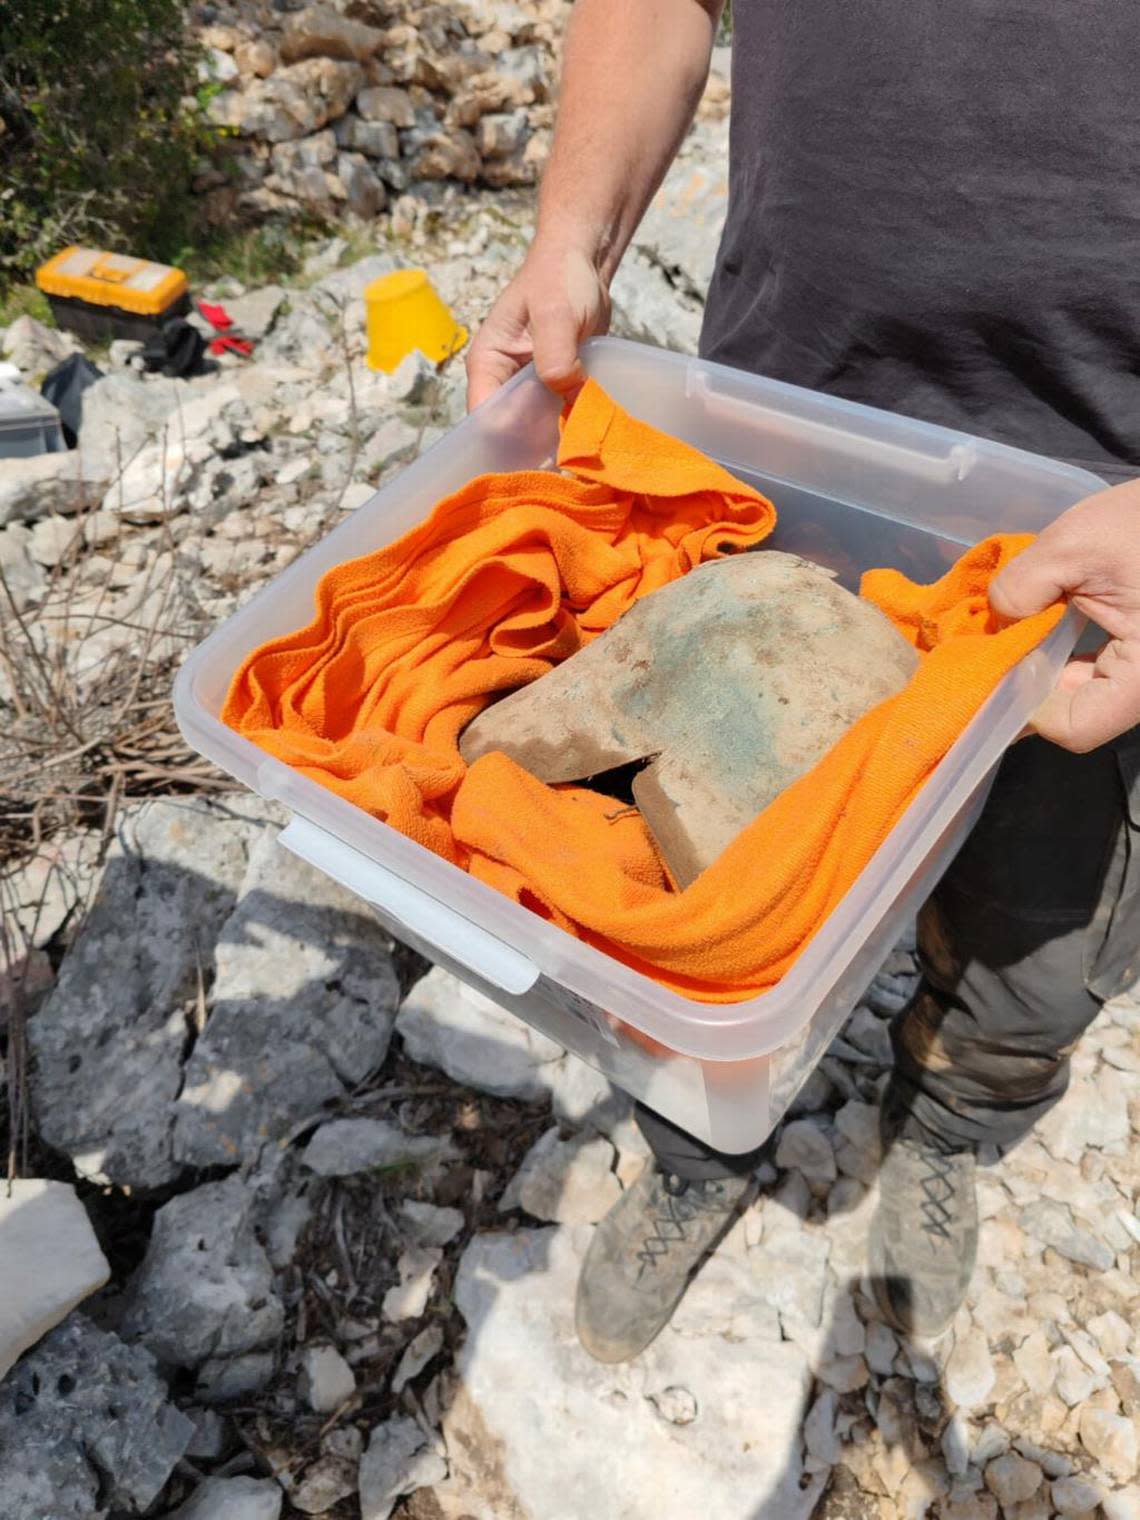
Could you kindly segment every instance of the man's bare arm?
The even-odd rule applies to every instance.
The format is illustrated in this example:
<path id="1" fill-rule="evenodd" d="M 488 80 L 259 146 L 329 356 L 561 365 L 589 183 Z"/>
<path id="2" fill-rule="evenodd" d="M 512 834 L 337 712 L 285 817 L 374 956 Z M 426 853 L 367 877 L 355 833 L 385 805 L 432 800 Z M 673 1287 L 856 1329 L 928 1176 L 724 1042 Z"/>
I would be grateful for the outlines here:
<path id="1" fill-rule="evenodd" d="M 543 380 L 558 392 L 572 390 L 582 379 L 577 350 L 581 340 L 606 329 L 609 314 L 608 287 L 619 262 L 692 119 L 705 82 L 722 0 L 577 0 L 566 39 L 558 119 L 551 156 L 541 187 L 537 230 L 525 263 L 497 302 L 474 343 L 468 359 L 469 406 L 477 405 L 533 357 Z"/>

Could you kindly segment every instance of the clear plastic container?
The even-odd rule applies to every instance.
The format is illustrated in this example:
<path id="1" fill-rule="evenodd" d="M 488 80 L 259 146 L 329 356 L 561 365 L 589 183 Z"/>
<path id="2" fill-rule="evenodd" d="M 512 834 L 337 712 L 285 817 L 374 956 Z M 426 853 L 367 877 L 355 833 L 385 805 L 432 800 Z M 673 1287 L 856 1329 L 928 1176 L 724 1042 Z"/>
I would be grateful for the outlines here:
<path id="1" fill-rule="evenodd" d="M 187 742 L 261 795 L 282 802 L 294 815 L 281 841 L 368 901 L 394 934 L 570 1049 L 663 1115 L 721 1150 L 743 1153 L 766 1138 L 961 843 L 980 810 L 999 759 L 1054 681 L 1081 628 L 1073 613 L 994 692 L 792 969 L 771 992 L 735 1005 L 705 1005 L 683 998 L 549 924 L 263 752 L 220 723 L 218 716 L 231 675 L 248 650 L 309 620 L 316 582 L 327 568 L 392 541 L 423 519 L 439 499 L 481 472 L 549 465 L 556 449 L 558 405 L 528 369 L 250 601 L 191 654 L 175 686 L 175 708 Z M 629 412 L 693 444 L 772 496 L 780 516 L 771 544 L 830 565 L 851 588 L 866 567 L 893 565 L 920 579 L 935 578 L 970 544 L 995 531 L 1035 531 L 1103 482 L 1083 471 L 978 439 L 711 364 L 608 338 L 587 345 L 586 368 Z M 670 1054 L 652 1054 L 621 1027 L 642 1031 Z"/>
<path id="2" fill-rule="evenodd" d="M 44 453 L 61 451 L 66 447 L 58 412 L 55 407 L 27 385 L 0 379 L 0 459 L 33 457 Z"/>

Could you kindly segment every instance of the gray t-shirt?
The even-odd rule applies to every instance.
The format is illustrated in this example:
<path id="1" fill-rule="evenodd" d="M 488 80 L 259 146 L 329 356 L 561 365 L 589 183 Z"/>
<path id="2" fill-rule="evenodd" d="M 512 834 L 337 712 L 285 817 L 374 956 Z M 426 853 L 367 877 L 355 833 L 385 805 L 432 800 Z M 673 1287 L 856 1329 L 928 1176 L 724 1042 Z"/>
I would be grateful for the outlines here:
<path id="1" fill-rule="evenodd" d="M 735 0 L 729 213 L 706 313 L 701 350 L 707 357 L 1067 459 L 1114 479 L 1140 472 L 1140 13 L 1135 0 Z"/>

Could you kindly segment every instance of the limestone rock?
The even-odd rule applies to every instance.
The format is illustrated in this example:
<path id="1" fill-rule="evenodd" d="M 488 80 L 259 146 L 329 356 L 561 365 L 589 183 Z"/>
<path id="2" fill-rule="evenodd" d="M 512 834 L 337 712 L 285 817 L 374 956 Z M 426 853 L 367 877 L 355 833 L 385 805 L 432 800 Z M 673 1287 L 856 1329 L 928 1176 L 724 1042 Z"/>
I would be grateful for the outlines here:
<path id="1" fill-rule="evenodd" d="M 368 220 L 378 215 L 387 204 L 387 189 L 363 154 L 354 152 L 342 152 L 337 159 L 337 177 L 344 190 L 346 210 L 352 215 L 363 220 Z"/>
<path id="2" fill-rule="evenodd" d="M 1065 1339 L 1085 1365 L 1099 1378 L 1107 1380 L 1112 1372 L 1109 1364 L 1101 1354 L 1096 1342 L 1086 1331 L 1066 1325 L 1061 1327 Z"/>
<path id="3" fill-rule="evenodd" d="M 530 130 L 525 109 L 519 108 L 512 112 L 487 114 L 481 118 L 475 130 L 475 142 L 482 159 L 504 159 L 524 148 Z"/>
<path id="4" fill-rule="evenodd" d="M 399 1205 L 398 1212 L 402 1227 L 411 1243 L 422 1246 L 445 1246 L 463 1229 L 464 1217 L 460 1210 L 408 1199 Z"/>
<path id="5" fill-rule="evenodd" d="M 213 947 L 244 875 L 253 827 L 198 798 L 149 802 L 122 809 L 96 900 L 60 969 L 57 986 L 27 1030 L 38 1070 L 32 1096 L 42 1137 L 71 1157 L 81 1173 L 103 1175 L 120 1185 L 155 1188 L 173 1180 L 180 1170 L 172 1151 L 171 1134 L 174 1106 L 181 1084 L 188 1011 L 213 970 Z"/>
<path id="6" fill-rule="evenodd" d="M 1081 1412 L 1079 1424 L 1080 1439 L 1084 1447 L 1109 1475 L 1119 1482 L 1126 1482 L 1136 1474 L 1138 1455 L 1138 1446 L 1136 1424 L 1132 1418 L 1093 1407 L 1085 1407 Z"/>
<path id="7" fill-rule="evenodd" d="M 946 1367 L 945 1381 L 947 1394 L 961 1408 L 970 1409 L 984 1404 L 995 1383 L 995 1372 L 987 1339 L 978 1329 L 971 1329 L 957 1340 Z"/>
<path id="8" fill-rule="evenodd" d="M 302 1396 L 316 1414 L 329 1414 L 341 1406 L 355 1391 L 356 1379 L 351 1368 L 334 1346 L 307 1346 L 301 1357 L 300 1390 Z"/>
<path id="9" fill-rule="evenodd" d="M 187 399 L 186 383 L 166 379 L 145 381 L 130 373 L 118 372 L 105 375 L 84 392 L 78 450 L 79 468 L 85 479 L 113 484 L 147 440 L 153 439 L 161 433 L 168 417 Z"/>
<path id="10" fill-rule="evenodd" d="M 214 84 L 225 87 L 239 77 L 240 71 L 237 64 L 228 52 L 216 47 L 209 47 L 199 59 L 196 71 L 201 84 Z"/>
<path id="11" fill-rule="evenodd" d="M 498 158 L 492 157 L 483 160 L 481 180 L 488 185 L 497 188 L 533 185 L 537 182 L 549 157 L 550 146 L 549 133 L 536 132 L 529 135 L 520 146 Z"/>
<path id="12" fill-rule="evenodd" d="M 33 534 L 23 523 L 15 521 L 0 530 L 0 568 L 7 586 L 6 600 L 9 595 L 17 611 L 22 612 L 33 602 L 41 598 L 46 588 L 47 579 L 40 564 L 32 552 Z M 0 519 L 3 515 L 3 506 L 0 500 Z M 0 499 L 5 487 L 0 483 Z M 49 459 L 55 456 L 41 456 Z"/>
<path id="13" fill-rule="evenodd" d="M 402 1497 L 438 1483 L 447 1476 L 447 1465 L 439 1455 L 429 1447 L 425 1436 L 414 1420 L 398 1416 L 373 1429 L 359 1469 L 361 1520 L 388 1520 L 398 1500 Z"/>
<path id="14" fill-rule="evenodd" d="M 651 1495 L 654 1520 L 691 1520 L 697 1513 L 738 1520 L 769 1513 L 783 1520 L 806 1520 L 818 1499 L 823 1481 L 810 1482 L 801 1490 L 800 1425 L 812 1379 L 802 1352 L 786 1342 L 739 1342 L 713 1337 L 692 1339 L 667 1328 L 642 1356 L 622 1366 L 602 1367 L 581 1350 L 572 1328 L 574 1283 L 589 1236 L 587 1227 L 562 1227 L 476 1237 L 463 1255 L 454 1294 L 469 1330 L 458 1364 L 462 1388 L 444 1420 L 453 1476 L 439 1492 L 447 1514 L 565 1520 L 567 1494 L 574 1494 L 574 1513 L 612 1515 L 614 1493 Z M 660 1411 L 695 1408 L 695 1418 L 678 1425 Z M 668 1391 L 681 1389 L 689 1396 L 681 1403 Z"/>
<path id="15" fill-rule="evenodd" d="M 866 1055 L 871 1062 L 885 1068 L 891 1066 L 893 1059 L 888 1023 L 864 1004 L 856 1008 L 842 1033 L 851 1046 Z"/>
<path id="16" fill-rule="evenodd" d="M 876 1179 L 881 1158 L 881 1145 L 879 1135 L 879 1113 L 876 1105 L 850 1100 L 835 1115 L 835 1124 L 840 1140 L 836 1157 L 839 1171 L 869 1185 Z"/>
<path id="17" fill-rule="evenodd" d="M 1132 1326 L 1116 1310 L 1109 1310 L 1088 1320 L 1087 1328 L 1092 1333 L 1105 1357 L 1111 1361 L 1122 1359 L 1128 1355 L 1133 1339 Z"/>
<path id="18" fill-rule="evenodd" d="M 210 102 L 207 112 L 216 125 L 233 128 L 241 134 L 276 142 L 305 137 L 341 117 L 364 82 L 365 74 L 359 63 L 318 57 L 283 66 L 266 78 L 253 80 L 244 90 L 227 90 Z"/>
<path id="19" fill-rule="evenodd" d="M 437 379 L 436 367 L 419 350 L 414 350 L 405 357 L 391 374 L 386 377 L 386 388 L 388 396 L 392 399 L 408 405 L 422 404 L 430 395 Z"/>
<path id="20" fill-rule="evenodd" d="M 337 123 L 336 134 L 337 140 L 342 147 L 379 159 L 393 159 L 399 157 L 399 142 L 397 130 L 390 122 L 365 120 L 356 115 L 348 115 Z"/>
<path id="21" fill-rule="evenodd" d="M 91 896 L 96 883 L 101 843 L 97 830 L 80 830 L 45 840 L 33 857 L 5 876 L 4 912 L 18 942 L 34 949 L 46 945 L 62 930 L 66 933 Z"/>
<path id="22" fill-rule="evenodd" d="M 1065 1517 L 1079 1517 L 1091 1514 L 1101 1501 L 1101 1487 L 1087 1477 L 1079 1476 L 1066 1476 L 1054 1481 L 1051 1487 L 1051 1498 L 1058 1514 Z"/>
<path id="23" fill-rule="evenodd" d="M 1062 1100 L 1047 1114 L 1038 1127 L 1039 1140 L 1057 1161 L 1078 1162 L 1087 1148 L 1119 1145 L 1128 1139 L 1130 1132 L 1128 1116 L 1128 1089 L 1122 1073 L 1104 1066 L 1094 1078 L 1077 1077 Z"/>
<path id="24" fill-rule="evenodd" d="M 894 1369 L 894 1361 L 899 1349 L 897 1337 L 888 1327 L 876 1319 L 866 1325 L 866 1338 L 865 1355 L 870 1370 L 881 1376 L 890 1376 Z"/>
<path id="25" fill-rule="evenodd" d="M 405 1350 L 392 1377 L 391 1388 L 393 1394 L 397 1396 L 409 1382 L 416 1378 L 443 1348 L 444 1336 L 442 1327 L 438 1324 L 431 1324 L 414 1337 Z"/>
<path id="26" fill-rule="evenodd" d="M 364 1118 L 332 1120 L 318 1129 L 306 1148 L 301 1161 L 308 1169 L 326 1177 L 343 1177 L 369 1171 L 423 1165 L 451 1153 L 447 1138 L 409 1136 L 387 1121 Z"/>
<path id="27" fill-rule="evenodd" d="M 1013 1353 L 1014 1364 L 1032 1393 L 1044 1395 L 1051 1391 L 1057 1370 L 1051 1356 L 1049 1344 L 1043 1332 L 1036 1329 Z"/>
<path id="28" fill-rule="evenodd" d="M 499 1205 L 501 1211 L 520 1207 L 537 1219 L 568 1224 L 596 1224 L 621 1197 L 622 1187 L 613 1171 L 614 1151 L 608 1140 L 580 1135 L 563 1141 L 556 1125 L 544 1134 L 529 1151 L 516 1175 L 507 1186 Z"/>
<path id="29" fill-rule="evenodd" d="M 682 301 L 664 273 L 635 250 L 622 260 L 611 286 L 612 328 L 616 335 L 690 354 L 696 353 L 699 340 L 701 321 L 700 307 Z"/>
<path id="30" fill-rule="evenodd" d="M 819 1396 L 809 1412 L 804 1424 L 804 1439 L 807 1452 L 817 1460 L 832 1466 L 840 1460 L 841 1448 L 836 1429 L 836 1420 L 838 1405 L 838 1394 L 828 1388 Z"/>
<path id="31" fill-rule="evenodd" d="M 1041 1198 L 1022 1210 L 1018 1222 L 1027 1234 L 1049 1246 L 1068 1259 L 1101 1271 L 1109 1270 L 1114 1264 L 1114 1253 L 1104 1244 L 1076 1225 L 1070 1208 L 1065 1204 L 1051 1199 Z"/>
<path id="32" fill-rule="evenodd" d="M 226 301 L 226 307 L 236 330 L 246 337 L 258 342 L 268 333 L 278 312 L 287 298 L 283 286 L 272 284 Z"/>
<path id="33" fill-rule="evenodd" d="M 955 1413 L 944 1427 L 940 1440 L 940 1446 L 947 1470 L 951 1477 L 960 1477 L 966 1473 L 970 1464 L 969 1429 L 961 1415 Z"/>
<path id="34" fill-rule="evenodd" d="M 747 1252 L 743 1258 L 733 1253 L 734 1238 L 739 1238 L 743 1222 L 738 1222 L 690 1285 L 671 1321 L 672 1331 L 679 1337 L 702 1341 L 719 1336 L 735 1343 L 762 1345 L 781 1341 L 781 1321 L 776 1309 L 767 1299 L 764 1283 L 757 1281 L 754 1264 L 761 1251 Z"/>
<path id="35" fill-rule="evenodd" d="M 277 64 L 277 55 L 272 45 L 263 39 L 240 43 L 233 54 L 241 77 L 266 78 L 273 72 Z"/>
<path id="36" fill-rule="evenodd" d="M 424 1313 L 431 1295 L 435 1272 L 443 1257 L 442 1249 L 434 1247 L 414 1247 L 402 1253 L 397 1261 L 398 1285 L 388 1290 L 384 1297 L 382 1306 L 385 1319 L 395 1321 L 418 1318 Z"/>
<path id="37" fill-rule="evenodd" d="M 331 8 L 320 5 L 311 5 L 290 17 L 282 37 L 279 50 L 281 59 L 288 65 L 309 58 L 328 58 L 365 63 L 379 51 L 385 41 L 382 30 L 349 19 Z"/>
<path id="38" fill-rule="evenodd" d="M 166 1520 L 278 1520 L 283 1502 L 282 1490 L 275 1481 L 247 1477 L 206 1479 L 187 1502 L 169 1516 Z"/>
<path id="39" fill-rule="evenodd" d="M 727 206 L 727 153 L 723 151 L 724 128 L 703 134 L 699 140 L 707 146 L 707 151 L 694 156 L 682 155 L 673 164 L 636 233 L 633 244 L 657 266 L 674 272 L 673 276 L 682 293 L 703 301 L 708 289 Z"/>
<path id="40" fill-rule="evenodd" d="M 48 327 L 29 315 L 23 315 L 16 318 L 7 329 L 0 347 L 0 355 L 17 366 L 26 378 L 38 383 L 46 373 L 63 359 L 80 348 L 80 344 L 72 334 Z"/>
<path id="41" fill-rule="evenodd" d="M 31 533 L 30 548 L 32 557 L 44 568 L 54 568 L 75 553 L 82 541 L 82 532 L 75 522 L 58 516 L 47 516 L 35 523 Z"/>
<path id="42" fill-rule="evenodd" d="M 534 99 L 533 88 L 520 79 L 506 73 L 485 71 L 467 78 L 453 95 L 447 110 L 448 125 L 471 128 L 486 114 L 508 112 L 518 107 L 532 104 Z"/>
<path id="43" fill-rule="evenodd" d="M 453 128 L 446 132 L 433 132 L 428 135 L 416 153 L 411 165 L 412 178 L 424 180 L 455 179 L 470 182 L 478 178 L 482 164 L 474 138 L 462 128 Z"/>
<path id="44" fill-rule="evenodd" d="M 798 1323 L 814 1329 L 821 1324 L 827 1278 L 827 1264 L 831 1243 L 826 1234 L 803 1229 L 795 1216 L 778 1217 L 775 1210 L 767 1204 L 764 1210 L 764 1237 L 761 1248 L 750 1253 L 749 1266 L 759 1296 L 779 1312 L 787 1334 L 792 1334 L 791 1323 Z"/>
<path id="45" fill-rule="evenodd" d="M 963 1493 L 959 1496 L 952 1490 L 950 1499 L 943 1503 L 940 1509 L 939 1520 L 998 1520 L 999 1510 L 996 1499 L 990 1494 Z"/>
<path id="46" fill-rule="evenodd" d="M 204 1402 L 222 1404 L 248 1400 L 265 1388 L 276 1370 L 276 1357 L 272 1350 L 245 1353 L 235 1356 L 211 1357 L 199 1366 L 195 1388 L 196 1397 Z"/>
<path id="47" fill-rule="evenodd" d="M 1102 1508 L 1105 1520 L 1140 1520 L 1140 1487 L 1130 1485 L 1102 1497 Z"/>
<path id="48" fill-rule="evenodd" d="M 23 520 L 30 521 L 55 513 L 73 516 L 91 509 L 104 497 L 107 486 L 106 476 L 93 475 L 90 468 L 73 450 L 13 459 L 4 459 L 0 475 L 0 527 Z"/>
<path id="49" fill-rule="evenodd" d="M 775 1156 L 777 1167 L 798 1169 L 810 1184 L 829 1184 L 837 1178 L 835 1156 L 830 1141 L 818 1125 L 808 1120 L 795 1120 L 785 1125 L 780 1135 Z"/>
<path id="50" fill-rule="evenodd" d="M 84 1209 L 69 1184 L 38 1179 L 16 1179 L 0 1185 L 0 1318 L 0 1381 L 19 1356 L 68 1315 L 75 1306 L 109 1280 L 110 1270 Z"/>
<path id="51" fill-rule="evenodd" d="M 839 1393 L 850 1393 L 866 1386 L 868 1379 L 868 1368 L 862 1356 L 838 1356 L 821 1361 L 817 1369 L 817 1375 L 822 1383 Z"/>
<path id="52" fill-rule="evenodd" d="M 356 112 L 367 123 L 386 123 L 396 128 L 405 129 L 413 127 L 416 119 L 414 107 L 407 90 L 392 86 L 370 86 L 360 91 L 355 103 Z"/>
<path id="53" fill-rule="evenodd" d="M 127 1339 L 142 1341 L 163 1365 L 193 1369 L 210 1362 L 270 1351 L 283 1325 L 283 1308 L 274 1288 L 272 1267 L 255 1233 L 254 1195 L 237 1174 L 172 1199 L 157 1212 L 146 1255 L 126 1294 L 123 1334 Z M 257 1364 L 258 1371 L 272 1371 L 272 1358 Z"/>
<path id="54" fill-rule="evenodd" d="M 185 1082 L 178 1100 L 173 1149 L 178 1162 L 191 1165 L 233 1164 L 287 1133 L 292 1126 L 351 1089 L 378 1067 L 386 1054 L 400 992 L 387 934 L 354 895 L 278 845 L 274 830 L 266 829 L 253 837 L 236 901 L 218 933 L 214 952 L 216 967 L 208 1021 L 185 1068 Z"/>
<path id="55" fill-rule="evenodd" d="M 306 1470 L 301 1480 L 291 1492 L 290 1498 L 293 1508 L 315 1516 L 323 1516 L 343 1499 L 350 1497 L 357 1487 L 355 1464 L 334 1452 L 324 1454 Z"/>
<path id="56" fill-rule="evenodd" d="M 1039 1489 L 1043 1480 L 1041 1468 L 1012 1451 L 989 1463 L 985 1471 L 985 1483 L 1005 1509 L 1030 1499 Z"/>
<path id="57" fill-rule="evenodd" d="M 985 1425 L 971 1449 L 971 1460 L 974 1466 L 980 1469 L 1008 1453 L 1012 1445 L 1009 1433 L 997 1423 L 991 1422 Z"/>
<path id="58" fill-rule="evenodd" d="M 631 1120 L 632 1101 L 628 1094 L 615 1087 L 609 1080 L 570 1051 L 561 1060 L 544 1067 L 543 1076 L 550 1086 L 553 1115 L 561 1122 L 579 1128 L 588 1128 L 610 1136 L 617 1144 L 619 1132 L 623 1139 L 618 1148 L 624 1155 L 634 1150 L 641 1159 L 649 1152 Z M 619 1162 L 619 1177 L 623 1171 Z"/>
<path id="59" fill-rule="evenodd" d="M 1052 1355 L 1056 1371 L 1055 1384 L 1057 1393 L 1062 1400 L 1071 1407 L 1081 1406 L 1099 1385 L 1099 1380 L 1087 1367 L 1070 1346 L 1066 1345 L 1055 1350 Z"/>
<path id="60" fill-rule="evenodd" d="M 167 1392 L 146 1349 L 126 1346 L 114 1335 L 96 1328 L 82 1314 L 74 1313 L 22 1359 L 0 1385 L 0 1512 L 6 1520 L 45 1520 L 49 1517 L 94 1517 L 111 1511 L 133 1515 L 148 1511 L 189 1443 L 194 1424 L 167 1401 Z"/>
<path id="61" fill-rule="evenodd" d="M 186 1450 L 186 1456 L 192 1460 L 196 1458 L 211 1462 L 218 1462 L 225 1456 L 232 1438 L 232 1428 L 229 1420 L 214 1409 L 189 1407 L 183 1411 L 193 1420 L 195 1429 Z"/>
<path id="62" fill-rule="evenodd" d="M 395 1024 L 410 1058 L 445 1071 L 452 1079 L 497 1096 L 536 1100 L 550 1092 L 544 1068 L 562 1057 L 562 1048 L 447 972 L 437 967 L 416 985 L 403 1004 Z"/>
<path id="63" fill-rule="evenodd" d="M 308 168 L 331 168 L 336 162 L 338 139 L 333 130 L 325 129 L 303 139 L 283 141 L 273 145 L 270 158 L 274 171 L 279 175 L 287 175 Z"/>

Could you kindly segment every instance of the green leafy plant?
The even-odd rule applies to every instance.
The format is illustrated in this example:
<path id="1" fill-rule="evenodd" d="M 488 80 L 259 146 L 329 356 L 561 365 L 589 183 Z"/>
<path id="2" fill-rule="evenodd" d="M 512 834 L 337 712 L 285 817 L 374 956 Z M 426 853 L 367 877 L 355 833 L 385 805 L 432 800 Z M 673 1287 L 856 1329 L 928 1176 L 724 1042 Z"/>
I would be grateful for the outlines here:
<path id="1" fill-rule="evenodd" d="M 96 242 L 163 259 L 190 236 L 194 218 L 193 171 L 210 138 L 198 99 L 197 50 L 186 33 L 182 0 L 4 0 L 0 7 L 0 292 L 70 241 Z"/>

